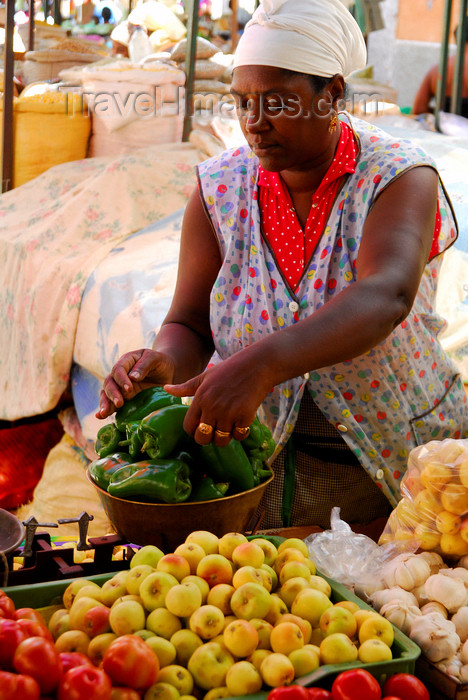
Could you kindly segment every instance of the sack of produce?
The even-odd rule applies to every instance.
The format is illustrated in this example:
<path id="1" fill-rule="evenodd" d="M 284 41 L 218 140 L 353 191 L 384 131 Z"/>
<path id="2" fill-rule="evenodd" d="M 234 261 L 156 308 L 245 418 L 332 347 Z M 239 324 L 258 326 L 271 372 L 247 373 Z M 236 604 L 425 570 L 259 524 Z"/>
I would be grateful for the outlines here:
<path id="1" fill-rule="evenodd" d="M 468 553 L 468 440 L 450 438 L 440 441 L 431 441 L 412 450 L 408 459 L 408 469 L 401 483 L 402 499 L 391 514 L 379 541 L 381 545 L 393 541 L 408 542 L 411 546 L 415 543 L 421 550 L 438 552 L 447 560 L 458 559 Z"/>
<path id="2" fill-rule="evenodd" d="M 198 36 L 196 40 L 196 59 L 208 59 L 219 52 L 219 48 L 205 38 Z M 183 39 L 176 44 L 171 52 L 171 58 L 175 61 L 180 62 L 185 61 L 187 46 L 187 39 Z"/>

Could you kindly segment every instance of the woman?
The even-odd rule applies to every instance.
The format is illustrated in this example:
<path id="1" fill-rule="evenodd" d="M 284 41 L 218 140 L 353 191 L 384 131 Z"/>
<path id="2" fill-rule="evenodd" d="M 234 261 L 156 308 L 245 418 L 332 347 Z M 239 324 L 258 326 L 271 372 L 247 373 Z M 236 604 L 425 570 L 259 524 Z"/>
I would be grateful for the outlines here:
<path id="1" fill-rule="evenodd" d="M 173 302 L 152 350 L 144 349 L 123 355 L 105 380 L 98 417 L 104 418 L 148 384 L 164 384 L 173 395 L 194 397 L 184 427 L 200 443 L 226 444 L 230 439 L 243 440 L 256 413 L 271 429 L 278 445 L 273 466 L 276 475 L 260 506 L 267 511 L 261 527 L 317 524 L 328 527 L 331 508 L 339 504 L 344 520 L 365 522 L 388 513 L 399 499 L 399 484 L 410 450 L 423 441 L 468 435 L 467 403 L 458 374 L 435 339 L 444 322 L 432 310 L 441 253 L 456 238 L 456 222 L 430 157 L 409 142 L 401 143 L 367 124 L 336 112 L 344 93 L 344 76 L 365 64 L 365 47 L 358 26 L 339 0 L 269 0 L 260 6 L 247 26 L 236 52 L 232 88 L 247 146 L 231 150 L 198 166 L 199 186 L 188 203 L 183 224 L 178 280 Z"/>

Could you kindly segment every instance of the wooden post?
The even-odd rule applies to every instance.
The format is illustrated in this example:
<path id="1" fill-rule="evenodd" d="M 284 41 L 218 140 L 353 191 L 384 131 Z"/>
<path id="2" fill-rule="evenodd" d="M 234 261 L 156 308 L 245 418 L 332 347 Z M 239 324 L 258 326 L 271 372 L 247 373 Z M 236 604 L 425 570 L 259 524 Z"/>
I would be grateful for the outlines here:
<path id="1" fill-rule="evenodd" d="M 185 105 L 183 131 L 182 140 L 187 142 L 191 130 L 193 111 L 193 90 L 195 69 L 196 51 L 196 41 L 198 30 L 198 18 L 199 4 L 198 0 L 187 0 L 186 6 L 187 16 L 187 37 L 185 67 L 186 78 L 185 87 Z"/>
<path id="2" fill-rule="evenodd" d="M 231 8 L 232 12 L 231 21 L 231 52 L 234 53 L 237 45 L 238 39 L 238 0 L 231 0 Z"/>
<path id="3" fill-rule="evenodd" d="M 439 116 L 445 96 L 446 89 L 448 50 L 450 29 L 450 25 L 452 10 L 452 0 L 445 0 L 443 27 L 443 31 L 441 49 L 439 68 L 439 76 L 437 82 L 436 93 L 435 116 L 435 129 L 440 132 Z"/>
<path id="4" fill-rule="evenodd" d="M 4 83 L 3 106 L 2 143 L 2 193 L 12 189 L 13 155 L 13 88 L 14 66 L 14 49 L 13 45 L 14 29 L 15 0 L 6 0 L 5 33 L 4 58 L 4 73 L 3 77 Z"/>

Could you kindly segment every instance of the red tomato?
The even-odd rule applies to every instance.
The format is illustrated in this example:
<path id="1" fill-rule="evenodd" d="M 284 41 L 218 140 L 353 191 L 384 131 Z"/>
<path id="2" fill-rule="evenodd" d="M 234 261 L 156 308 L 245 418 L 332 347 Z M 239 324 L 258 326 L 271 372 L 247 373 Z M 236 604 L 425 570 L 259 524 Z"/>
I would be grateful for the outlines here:
<path id="1" fill-rule="evenodd" d="M 40 696 L 40 689 L 38 684 L 32 677 L 4 671 L 0 671 L 0 696 L 2 700 L 39 700 Z"/>
<path id="2" fill-rule="evenodd" d="M 381 689 L 377 680 L 368 672 L 364 669 L 356 668 L 340 673 L 335 679 L 332 686 L 332 696 L 333 700 L 381 700 Z"/>
<path id="3" fill-rule="evenodd" d="M 64 674 L 71 669 L 79 666 L 86 665 L 94 667 L 93 663 L 86 655 L 79 652 L 60 652 L 59 654 L 62 664 L 62 673 Z"/>
<path id="4" fill-rule="evenodd" d="M 383 700 L 399 700 L 401 699 L 395 696 L 386 696 L 381 699 Z"/>
<path id="5" fill-rule="evenodd" d="M 15 606 L 13 600 L 6 595 L 2 591 L 2 595 L 0 597 L 0 617 L 2 617 L 11 619 L 15 619 Z"/>
<path id="6" fill-rule="evenodd" d="M 33 636 L 26 639 L 21 642 L 16 649 L 13 659 L 13 665 L 16 671 L 33 677 L 38 683 L 43 694 L 48 694 L 56 688 L 62 674 L 62 663 L 58 652 L 53 643 L 42 637 Z"/>
<path id="7" fill-rule="evenodd" d="M 19 620 L 20 619 L 28 619 L 36 621 L 47 628 L 47 625 L 44 618 L 40 612 L 33 608 L 26 607 L 16 609 L 15 614 L 15 619 Z"/>
<path id="8" fill-rule="evenodd" d="M 307 700 L 310 698 L 309 691 L 306 687 L 298 685 L 292 685 L 288 686 L 282 686 L 275 688 L 269 692 L 267 700 Z"/>
<path id="9" fill-rule="evenodd" d="M 24 632 L 26 637 L 42 637 L 53 643 L 53 637 L 51 633 L 46 626 L 40 623 L 35 620 L 24 618 L 17 619 L 17 623 Z"/>
<path id="10" fill-rule="evenodd" d="M 147 688 L 156 682 L 159 671 L 159 661 L 153 650 L 139 637 L 131 635 L 122 635 L 113 641 L 106 650 L 103 659 L 102 666 L 114 684 L 126 686 L 138 690 Z"/>
<path id="11" fill-rule="evenodd" d="M 118 687 L 113 687 L 111 694 L 111 700 L 141 700 L 140 693 L 135 690 L 130 688 Z"/>
<path id="12" fill-rule="evenodd" d="M 0 618 L 0 668 L 7 670 L 13 670 L 12 661 L 13 663 L 13 656 L 17 646 L 26 638 L 26 634 L 21 629 L 15 620 L 4 618 Z"/>
<path id="13" fill-rule="evenodd" d="M 405 673 L 400 673 L 392 676 L 386 681 L 383 690 L 383 694 L 390 696 L 394 695 L 402 700 L 430 700 L 429 692 L 423 683 L 417 678 L 414 675 Z"/>
<path id="14" fill-rule="evenodd" d="M 82 665 L 77 667 L 72 668 L 65 673 L 60 681 L 57 694 L 57 700 L 111 700 L 111 693 L 112 689 L 111 680 L 105 672 L 93 666 Z"/>
<path id="15" fill-rule="evenodd" d="M 328 691 L 324 689 L 320 688 L 316 688 L 310 687 L 312 688 L 308 688 L 308 694 L 309 700 L 332 700 L 332 694 Z"/>

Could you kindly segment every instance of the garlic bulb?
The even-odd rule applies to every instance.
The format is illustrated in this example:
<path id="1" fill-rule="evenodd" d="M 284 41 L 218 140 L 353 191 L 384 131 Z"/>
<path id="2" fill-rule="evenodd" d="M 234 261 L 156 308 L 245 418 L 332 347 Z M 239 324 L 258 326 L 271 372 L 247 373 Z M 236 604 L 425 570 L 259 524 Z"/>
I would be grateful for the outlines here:
<path id="1" fill-rule="evenodd" d="M 429 563 L 424 559 L 415 554 L 409 553 L 404 553 L 397 556 L 385 564 L 382 570 L 383 579 L 388 588 L 397 585 L 409 591 L 423 584 L 431 574 Z"/>
<path id="2" fill-rule="evenodd" d="M 467 603 L 468 599 L 468 595 L 464 583 L 461 579 L 439 573 L 429 577 L 426 581 L 425 586 L 426 593 L 429 600 L 434 600 L 441 603 L 450 612 L 455 612 L 461 607 Z"/>
<path id="3" fill-rule="evenodd" d="M 463 567 L 457 567 L 455 568 L 448 568 L 440 569 L 439 573 L 442 575 L 449 576 L 453 578 L 460 578 L 468 588 L 468 570 Z"/>
<path id="4" fill-rule="evenodd" d="M 427 561 L 430 567 L 430 575 L 437 573 L 440 569 L 446 567 L 446 565 L 443 559 L 438 553 L 430 551 L 422 551 L 417 556 Z"/>
<path id="5" fill-rule="evenodd" d="M 423 584 L 415 588 L 412 591 L 413 596 L 417 599 L 417 604 L 421 607 L 427 603 L 430 602 L 428 597 L 426 593 L 425 584 Z"/>
<path id="6" fill-rule="evenodd" d="M 467 664 L 468 666 L 468 640 L 463 643 L 463 644 L 460 650 L 459 656 L 463 664 Z"/>
<path id="7" fill-rule="evenodd" d="M 461 665 L 459 677 L 461 682 L 464 683 L 468 682 L 468 664 Z"/>
<path id="8" fill-rule="evenodd" d="M 415 616 L 411 624 L 409 636 L 415 643 L 419 645 L 427 659 L 432 662 L 437 662 L 452 657 L 458 650 L 460 646 L 460 639 L 456 631 L 455 625 L 438 613 L 432 613 L 425 615 Z"/>
<path id="9" fill-rule="evenodd" d="M 457 567 L 462 567 L 468 569 L 468 553 L 460 558 L 457 564 Z"/>
<path id="10" fill-rule="evenodd" d="M 380 610 L 380 614 L 390 621 L 394 625 L 400 629 L 405 634 L 409 634 L 411 623 L 415 617 L 420 616 L 422 614 L 418 606 L 410 605 L 398 600 L 393 600 L 382 606 Z"/>
<path id="11" fill-rule="evenodd" d="M 458 658 L 456 654 L 452 658 L 447 661 L 446 668 L 446 673 L 451 676 L 458 680 L 460 679 L 460 672 L 462 665 L 462 661 Z"/>
<path id="12" fill-rule="evenodd" d="M 431 613 L 435 612 L 443 615 L 448 620 L 448 612 L 442 604 L 435 601 L 430 601 L 424 605 L 420 608 L 421 614 L 425 615 Z"/>
<path id="13" fill-rule="evenodd" d="M 355 583 L 353 593 L 366 602 L 368 602 L 373 594 L 378 591 L 380 591 L 385 587 L 382 581 L 377 580 L 372 583 Z"/>
<path id="14" fill-rule="evenodd" d="M 463 644 L 468 638 L 468 606 L 461 606 L 457 611 L 452 617 L 451 620 L 455 625 L 457 633 Z"/>
<path id="15" fill-rule="evenodd" d="M 393 586 L 395 587 L 385 589 L 380 591 L 377 591 L 370 596 L 370 602 L 375 609 L 380 611 L 382 606 L 394 600 L 398 600 L 410 606 L 418 606 L 418 602 L 413 593 L 409 592 L 398 586 Z"/>

